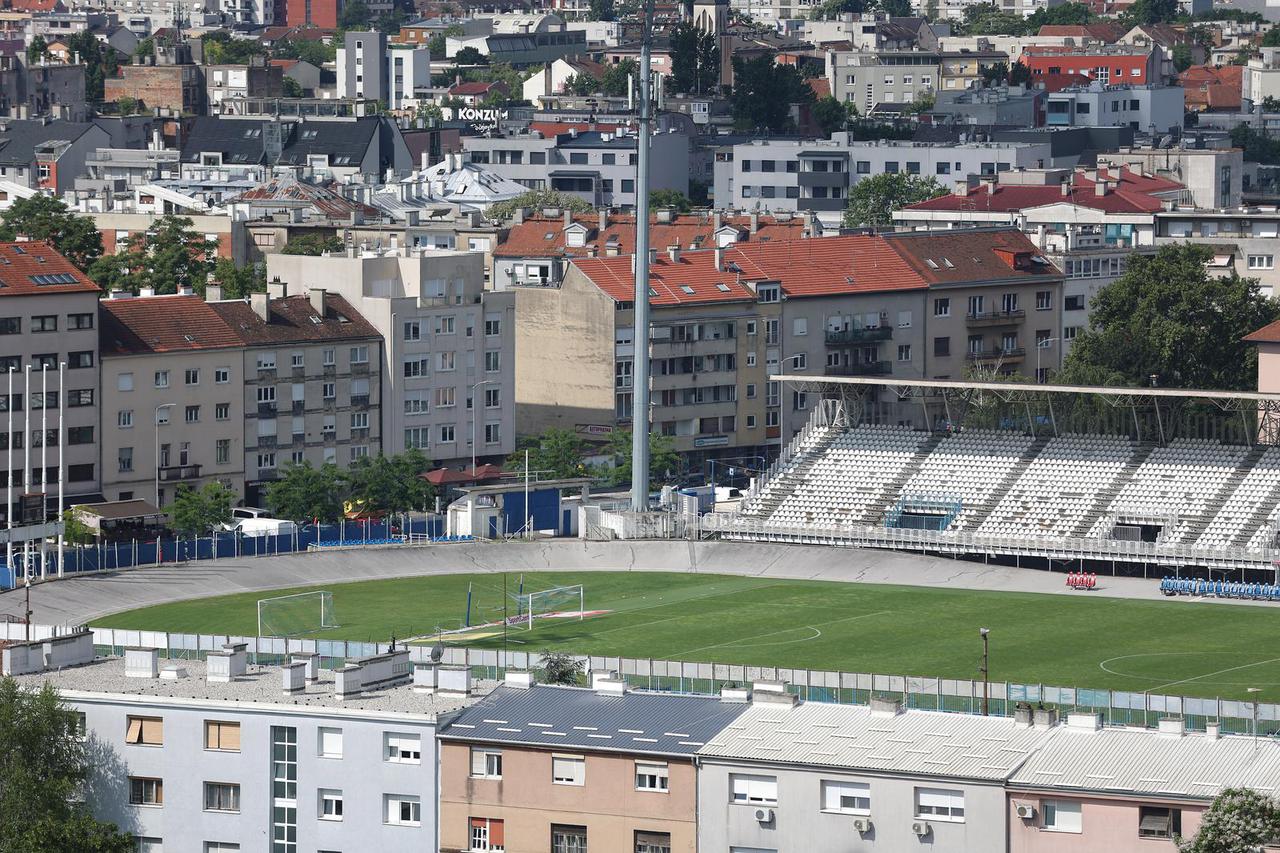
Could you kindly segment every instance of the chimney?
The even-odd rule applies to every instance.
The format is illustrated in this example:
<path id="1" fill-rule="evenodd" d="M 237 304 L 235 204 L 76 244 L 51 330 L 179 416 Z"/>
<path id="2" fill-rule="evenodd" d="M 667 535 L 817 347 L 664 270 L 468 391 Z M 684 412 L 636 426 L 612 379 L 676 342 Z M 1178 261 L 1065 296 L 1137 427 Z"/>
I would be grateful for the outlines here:
<path id="1" fill-rule="evenodd" d="M 1070 197 L 1072 190 L 1072 185 L 1070 180 L 1064 180 L 1060 185 L 1060 193 L 1063 198 Z"/>
<path id="2" fill-rule="evenodd" d="M 362 688 L 363 667 L 355 664 L 349 664 L 334 671 L 334 688 L 335 696 L 340 699 L 356 698 L 360 695 Z"/>
<path id="3" fill-rule="evenodd" d="M 306 674 L 307 664 L 303 662 L 292 662 L 281 666 L 282 680 L 282 689 L 285 694 L 295 694 L 304 690 L 306 682 Z"/>
<path id="4" fill-rule="evenodd" d="M 1094 183 L 1095 196 L 1100 197 L 1106 196 L 1109 190 L 1108 183 L 1100 174 Z"/>
<path id="5" fill-rule="evenodd" d="M 715 267 L 717 272 L 723 271 L 724 267 L 724 247 L 717 246 L 714 250 L 714 259 Z"/>
<path id="6" fill-rule="evenodd" d="M 753 211 L 750 215 L 750 224 L 749 233 L 754 236 L 759 231 L 759 221 L 760 217 L 758 212 Z"/>
<path id="7" fill-rule="evenodd" d="M 679 245 L 672 245 L 667 247 L 668 257 L 672 263 L 680 263 L 680 258 L 681 250 Z"/>
<path id="8" fill-rule="evenodd" d="M 563 227 L 566 228 L 572 224 L 573 220 L 573 216 L 572 211 L 567 208 L 563 212 Z"/>
<path id="9" fill-rule="evenodd" d="M 139 289 L 139 297 L 151 297 L 155 296 L 154 288 L 150 287 L 143 287 Z"/>
<path id="10" fill-rule="evenodd" d="M 1221 727 L 1220 722 L 1206 722 L 1205 735 L 1206 739 L 1215 740 L 1220 739 L 1221 735 Z"/>
<path id="11" fill-rule="evenodd" d="M 712 215 L 712 229 L 713 233 L 717 231 L 722 227 L 723 221 L 723 216 L 720 210 L 715 210 Z"/>
<path id="12" fill-rule="evenodd" d="M 272 300 L 285 298 L 288 294 L 287 283 L 280 280 L 278 276 L 267 283 L 267 296 Z"/>
<path id="13" fill-rule="evenodd" d="M 592 689 L 600 695 L 611 696 L 621 696 L 627 692 L 627 683 L 615 673 L 610 671 L 592 671 L 591 676 Z"/>
<path id="14" fill-rule="evenodd" d="M 658 251 L 656 247 L 651 247 L 649 250 L 648 262 L 650 266 L 656 264 L 657 259 Z"/>
<path id="15" fill-rule="evenodd" d="M 228 644 L 223 645 L 222 649 L 209 652 L 206 657 L 206 680 L 211 683 L 228 683 L 243 675 L 247 672 L 247 643 Z"/>
<path id="16" fill-rule="evenodd" d="M 178 287 L 177 291 L 178 295 L 185 296 L 190 296 L 194 295 L 194 287 L 188 284 L 183 284 Z"/>
<path id="17" fill-rule="evenodd" d="M 872 716 L 881 717 L 891 717 L 900 715 L 903 711 L 901 700 L 896 698 L 889 698 L 872 696 L 870 700 L 870 709 Z"/>
<path id="18" fill-rule="evenodd" d="M 1185 733 L 1185 720 L 1180 718 L 1163 718 L 1158 721 L 1158 734 L 1171 737 L 1182 737 Z"/>
<path id="19" fill-rule="evenodd" d="M 669 207 L 665 207 L 657 210 L 656 215 L 656 222 L 660 224 L 671 224 L 674 216 L 674 209 Z"/>
<path id="20" fill-rule="evenodd" d="M 139 678 L 154 679 L 158 677 L 158 649 L 152 648 L 130 647 L 125 649 L 125 673 L 128 678 Z"/>
<path id="21" fill-rule="evenodd" d="M 603 233 L 608 228 L 609 222 L 609 208 L 601 208 L 598 212 L 598 220 L 597 229 L 599 233 Z"/>
<path id="22" fill-rule="evenodd" d="M 955 183 L 953 192 L 956 197 L 968 197 L 970 193 L 970 186 L 968 180 L 964 179 Z"/>
<path id="23" fill-rule="evenodd" d="M 294 664 L 300 663 L 305 665 L 304 675 L 306 683 L 310 684 L 318 679 L 319 665 L 319 655 L 315 653 L 295 652 L 290 654 L 290 662 Z"/>
<path id="24" fill-rule="evenodd" d="M 744 703 L 749 703 L 752 697 L 751 688 L 744 686 L 726 684 L 721 688 L 720 697 L 722 703 L 731 703 L 735 704 Z"/>
<path id="25" fill-rule="evenodd" d="M 322 318 L 325 316 L 325 310 L 326 288 L 313 288 L 308 289 L 308 295 L 312 310 Z"/>
<path id="26" fill-rule="evenodd" d="M 1095 731 L 1101 730 L 1103 726 L 1102 715 L 1098 713 L 1082 713 L 1072 712 L 1067 715 L 1067 727 Z"/>
<path id="27" fill-rule="evenodd" d="M 210 284 L 206 286 L 205 298 L 206 302 L 213 302 L 220 301 L 223 297 L 222 292 L 222 288 L 220 285 Z"/>
<path id="28" fill-rule="evenodd" d="M 269 317 L 268 304 L 268 295 L 265 293 L 251 293 L 249 298 L 250 304 L 255 314 L 264 322 L 268 322 Z"/>
<path id="29" fill-rule="evenodd" d="M 530 689 L 536 682 L 532 672 L 525 670 L 507 670 L 503 682 L 504 686 L 520 689 Z"/>
<path id="30" fill-rule="evenodd" d="M 125 299 L 132 298 L 133 294 L 127 290 L 119 289 L 121 290 L 111 290 L 108 299 Z"/>
<path id="31" fill-rule="evenodd" d="M 436 672 L 436 691 L 438 695 L 458 697 L 465 697 L 469 695 L 471 690 L 470 669 L 464 666 L 439 666 Z"/>
<path id="32" fill-rule="evenodd" d="M 794 706 L 797 702 L 798 696 L 786 690 L 787 682 L 779 681 L 758 681 L 753 684 L 751 704 L 770 704 Z"/>

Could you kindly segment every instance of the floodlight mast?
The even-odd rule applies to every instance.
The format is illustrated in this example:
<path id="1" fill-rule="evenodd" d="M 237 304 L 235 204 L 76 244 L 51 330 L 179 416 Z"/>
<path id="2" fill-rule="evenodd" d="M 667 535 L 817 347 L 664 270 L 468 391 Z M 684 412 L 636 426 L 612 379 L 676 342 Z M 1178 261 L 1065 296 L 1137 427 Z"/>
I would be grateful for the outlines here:
<path id="1" fill-rule="evenodd" d="M 645 512 L 648 508 L 649 480 L 649 410 L 650 406 L 649 365 L 650 331 L 649 326 L 649 249 L 650 233 L 649 212 L 650 142 L 652 115 L 652 72 L 651 61 L 653 10 L 653 0 L 644 0 L 642 35 L 638 72 L 639 81 L 636 200 L 636 228 L 635 253 L 633 261 L 635 290 L 634 309 L 634 331 L 632 439 L 631 504 L 634 512 Z"/>

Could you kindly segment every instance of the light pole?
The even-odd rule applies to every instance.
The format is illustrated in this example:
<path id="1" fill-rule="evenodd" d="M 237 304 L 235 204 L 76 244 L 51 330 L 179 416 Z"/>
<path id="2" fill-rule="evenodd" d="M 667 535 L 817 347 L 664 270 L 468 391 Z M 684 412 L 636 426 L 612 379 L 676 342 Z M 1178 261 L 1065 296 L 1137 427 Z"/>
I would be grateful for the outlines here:
<path id="1" fill-rule="evenodd" d="M 1252 707 L 1252 722 L 1254 750 L 1257 751 L 1258 737 L 1258 704 L 1256 699 L 1251 703 Z M 1249 687 L 1246 692 L 1250 694 L 1256 694 L 1261 692 L 1261 688 Z"/>
<path id="2" fill-rule="evenodd" d="M 1058 337 L 1049 337 L 1042 340 L 1037 340 L 1036 345 L 1036 368 L 1035 381 L 1039 383 L 1043 382 L 1040 372 L 1041 356 L 1041 350 L 1050 348 L 1051 344 L 1060 340 Z"/>
<path id="3" fill-rule="evenodd" d="M 471 385 L 470 399 L 472 403 L 471 410 L 471 471 L 473 479 L 476 477 L 477 459 L 476 442 L 476 431 L 477 411 L 478 405 L 475 394 L 476 390 L 480 387 L 488 385 L 497 384 L 497 380 L 484 380 Z"/>
<path id="4" fill-rule="evenodd" d="M 160 494 L 160 467 L 159 444 L 159 427 L 161 423 L 159 419 L 161 410 L 174 407 L 177 404 L 171 403 L 162 403 L 155 407 L 153 423 L 154 437 L 155 488 L 156 504 L 158 509 L 162 509 Z"/>
<path id="5" fill-rule="evenodd" d="M 983 685 L 982 708 L 982 716 L 989 716 L 989 636 L 990 630 L 984 627 L 979 629 L 983 647 L 983 651 L 982 664 L 980 670 L 982 677 Z"/>

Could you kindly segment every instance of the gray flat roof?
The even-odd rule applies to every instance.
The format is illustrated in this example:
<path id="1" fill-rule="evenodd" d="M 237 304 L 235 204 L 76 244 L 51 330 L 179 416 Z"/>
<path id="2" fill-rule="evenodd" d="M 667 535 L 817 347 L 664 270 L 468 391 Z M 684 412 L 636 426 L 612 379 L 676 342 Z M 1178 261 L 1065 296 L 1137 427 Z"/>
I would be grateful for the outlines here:
<path id="1" fill-rule="evenodd" d="M 785 382 L 920 388 L 942 390 L 986 390 L 1003 392 L 1020 391 L 1059 394 L 1089 394 L 1120 397 L 1150 397 L 1269 401 L 1280 401 L 1280 393 L 1247 392 L 1149 387 L 1079 386 L 1031 383 L 987 382 L 911 378 L 897 379 L 878 377 L 848 377 L 817 375 L 778 374 L 773 377 L 774 381 Z"/>

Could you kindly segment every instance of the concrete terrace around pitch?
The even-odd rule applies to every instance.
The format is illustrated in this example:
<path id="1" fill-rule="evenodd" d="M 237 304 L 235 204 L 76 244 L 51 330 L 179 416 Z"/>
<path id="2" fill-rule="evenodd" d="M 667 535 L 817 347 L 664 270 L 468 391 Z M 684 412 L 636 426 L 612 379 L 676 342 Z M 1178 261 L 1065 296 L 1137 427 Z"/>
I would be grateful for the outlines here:
<path id="1" fill-rule="evenodd" d="M 529 543 L 471 543 L 322 551 L 271 557 L 226 559 L 64 578 L 32 587 L 31 596 L 34 623 L 79 625 L 115 612 L 164 603 L 236 593 L 389 578 L 480 572 L 529 571 L 666 571 L 712 573 L 803 580 L 817 580 L 1153 600 L 1162 598 L 1155 575 L 1151 579 L 1098 577 L 1098 589 L 1082 593 L 1066 588 L 1064 574 L 899 552 L 818 546 L 723 542 L 653 541 L 601 542 L 552 540 Z M 0 614 L 20 618 L 25 605 L 22 588 L 0 594 Z M 1219 604 L 1251 604 L 1247 601 L 1211 600 Z"/>

